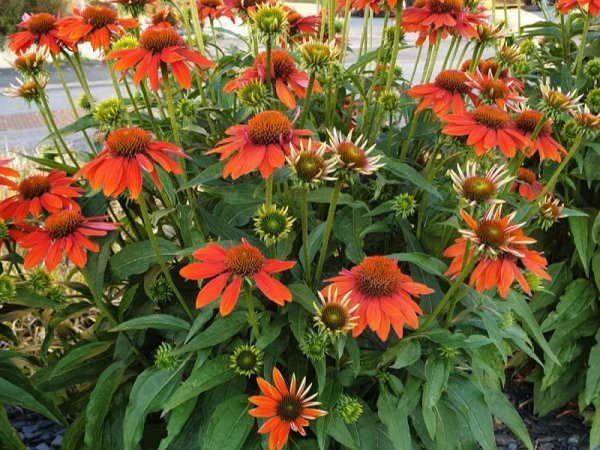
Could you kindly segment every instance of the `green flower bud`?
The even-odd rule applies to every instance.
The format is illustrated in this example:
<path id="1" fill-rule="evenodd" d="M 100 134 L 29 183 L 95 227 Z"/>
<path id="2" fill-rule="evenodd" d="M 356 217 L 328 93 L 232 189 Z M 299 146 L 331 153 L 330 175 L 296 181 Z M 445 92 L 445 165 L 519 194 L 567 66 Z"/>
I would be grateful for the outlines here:
<path id="1" fill-rule="evenodd" d="M 407 193 L 403 193 L 396 197 L 394 201 L 393 208 L 397 215 L 404 219 L 406 219 L 414 214 L 417 205 L 415 199 L 412 195 Z"/>
<path id="2" fill-rule="evenodd" d="M 538 292 L 543 290 L 544 289 L 543 284 L 543 279 L 536 274 L 532 272 L 527 271 L 524 275 L 526 281 L 532 292 Z"/>
<path id="3" fill-rule="evenodd" d="M 0 303 L 9 302 L 16 294 L 16 288 L 14 280 L 10 276 L 6 274 L 0 274 Z"/>
<path id="4" fill-rule="evenodd" d="M 65 302 L 65 294 L 62 287 L 57 285 L 56 285 L 48 288 L 48 289 L 45 293 L 46 297 L 51 301 L 57 304 L 61 304 Z"/>
<path id="5" fill-rule="evenodd" d="M 506 311 L 498 317 L 497 321 L 498 327 L 502 330 L 506 330 L 512 327 L 515 323 L 515 319 L 514 315 L 512 311 Z"/>
<path id="6" fill-rule="evenodd" d="M 154 362 L 156 368 L 163 370 L 173 369 L 177 367 L 179 363 L 179 360 L 177 356 L 173 354 L 173 346 L 167 342 L 163 342 L 157 349 L 154 356 L 155 358 Z"/>
<path id="7" fill-rule="evenodd" d="M 100 122 L 102 126 L 109 129 L 116 128 L 123 122 L 123 111 L 119 99 L 115 98 L 111 98 L 101 102 L 96 106 L 92 115 L 96 120 Z"/>
<path id="8" fill-rule="evenodd" d="M 381 105 L 383 110 L 389 113 L 399 111 L 401 108 L 401 101 L 399 95 L 392 91 L 383 92 L 379 98 L 379 101 Z"/>
<path id="9" fill-rule="evenodd" d="M 595 57 L 586 63 L 583 69 L 584 74 L 591 80 L 597 81 L 600 80 L 600 57 Z"/>
<path id="10" fill-rule="evenodd" d="M 442 358 L 451 359 L 452 359 L 460 355 L 460 349 L 444 344 L 443 343 L 439 349 L 439 354 Z"/>
<path id="11" fill-rule="evenodd" d="M 257 111 L 266 110 L 269 106 L 270 102 L 265 85 L 261 80 L 254 80 L 246 83 L 237 90 L 236 93 L 238 99 L 242 105 L 252 110 Z"/>
<path id="12" fill-rule="evenodd" d="M 527 39 L 520 43 L 519 50 L 522 54 L 529 56 L 533 55 L 536 51 L 536 46 L 535 42 L 531 39 Z"/>
<path id="13" fill-rule="evenodd" d="M 40 293 L 44 293 L 52 284 L 52 277 L 47 271 L 42 268 L 35 268 L 30 270 L 28 274 L 28 278 L 29 284 L 33 291 Z"/>
<path id="14" fill-rule="evenodd" d="M 174 298 L 174 293 L 168 283 L 164 275 L 159 275 L 154 281 L 149 290 L 149 295 L 152 301 L 159 303 L 168 303 Z"/>
<path id="15" fill-rule="evenodd" d="M 308 358 L 313 361 L 322 361 L 325 357 L 325 353 L 327 345 L 327 335 L 322 333 L 317 333 L 311 329 L 307 333 L 304 341 L 300 345 L 300 349 L 303 354 Z"/>
<path id="16" fill-rule="evenodd" d="M 90 99 L 84 92 L 78 99 L 77 101 L 77 105 L 82 109 L 88 112 L 90 112 L 92 108 L 91 101 L 90 103 Z"/>
<path id="17" fill-rule="evenodd" d="M 312 40 L 306 42 L 300 46 L 300 57 L 304 66 L 310 71 L 316 72 L 320 71 L 333 64 L 336 63 L 339 56 L 339 51 L 334 42 L 326 43 Z"/>
<path id="18" fill-rule="evenodd" d="M 269 205 L 261 204 L 254 219 L 254 231 L 269 247 L 285 239 L 289 234 L 295 219 L 288 215 L 288 206 L 280 208 L 273 204 Z"/>
<path id="19" fill-rule="evenodd" d="M 567 142 L 572 142 L 575 140 L 578 133 L 578 129 L 577 124 L 574 119 L 571 118 L 566 121 L 560 133 Z"/>
<path id="20" fill-rule="evenodd" d="M 359 419 L 363 412 L 363 407 L 361 403 L 355 398 L 345 394 L 343 394 L 339 399 L 336 404 L 335 409 L 340 415 L 345 424 L 351 424 L 356 423 Z"/>
<path id="21" fill-rule="evenodd" d="M 263 353 L 254 345 L 243 344 L 236 347 L 230 358 L 230 366 L 237 374 L 249 377 L 259 373 L 263 364 Z"/>
<path id="22" fill-rule="evenodd" d="M 0 219 L 0 239 L 6 239 L 8 236 L 8 227 L 3 219 Z"/>
<path id="23" fill-rule="evenodd" d="M 176 106 L 176 112 L 177 116 L 181 119 L 191 119 L 195 118 L 195 117 L 200 105 L 195 99 L 183 98 L 179 100 Z"/>
<path id="24" fill-rule="evenodd" d="M 260 5 L 252 15 L 252 25 L 261 36 L 265 38 L 270 38 L 284 34 L 286 32 L 288 24 L 287 19 L 287 14 L 281 6 L 276 4 L 273 5 L 266 3 Z"/>
<path id="25" fill-rule="evenodd" d="M 586 98 L 585 103 L 588 107 L 590 111 L 597 114 L 600 113 L 600 88 L 595 88 L 589 92 Z"/>
<path id="26" fill-rule="evenodd" d="M 112 51 L 127 49 L 135 49 L 138 45 L 138 41 L 136 37 L 130 35 L 126 35 L 116 40 L 112 45 Z"/>

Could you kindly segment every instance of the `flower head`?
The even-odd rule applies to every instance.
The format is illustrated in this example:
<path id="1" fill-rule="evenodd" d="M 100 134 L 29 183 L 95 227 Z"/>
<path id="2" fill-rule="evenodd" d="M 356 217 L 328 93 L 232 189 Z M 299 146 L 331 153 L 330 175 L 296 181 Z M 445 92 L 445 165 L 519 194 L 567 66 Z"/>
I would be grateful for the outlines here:
<path id="1" fill-rule="evenodd" d="M 87 258 L 86 251 L 99 252 L 99 245 L 89 240 L 90 236 L 105 236 L 109 230 L 117 230 L 117 224 L 102 221 L 108 216 L 96 217 L 84 217 L 79 210 L 64 210 L 48 216 L 41 227 L 32 231 L 18 239 L 18 244 L 25 249 L 29 250 L 25 257 L 24 268 L 29 269 L 44 261 L 46 268 L 51 272 L 60 261 L 62 254 L 65 253 L 69 260 L 81 269 L 86 264 Z"/>
<path id="2" fill-rule="evenodd" d="M 35 14 L 23 14 L 23 20 L 17 26 L 22 30 L 11 35 L 9 39 L 9 46 L 10 50 L 19 55 L 28 51 L 32 46 L 36 45 L 43 49 L 48 51 L 55 55 L 59 54 L 62 48 L 68 45 L 58 35 L 58 21 L 56 17 L 48 13 L 42 12 Z"/>
<path id="3" fill-rule="evenodd" d="M 226 249 L 216 244 L 212 243 L 192 254 L 199 261 L 191 264 L 181 269 L 180 273 L 184 278 L 195 280 L 212 278 L 213 279 L 204 285 L 197 296 L 196 303 L 196 308 L 202 308 L 216 299 L 221 295 L 220 308 L 221 315 L 228 315 L 236 305 L 243 279 L 253 280 L 260 291 L 270 300 L 281 306 L 293 299 L 288 287 L 269 275 L 290 269 L 295 265 L 295 261 L 283 261 L 265 258 L 259 249 L 253 246 L 243 239 L 242 244 Z M 231 283 L 226 287 L 225 286 L 232 277 Z"/>
<path id="4" fill-rule="evenodd" d="M 273 50 L 271 56 L 271 79 L 274 84 L 277 96 L 282 103 L 290 109 L 295 108 L 296 104 L 295 97 L 304 98 L 306 94 L 306 89 L 308 85 L 308 77 L 306 73 L 298 70 L 296 63 L 291 55 L 286 50 Z M 231 81 L 224 88 L 225 92 L 231 92 L 241 88 L 251 81 L 258 80 L 265 82 L 267 77 L 266 60 L 266 53 L 262 52 L 257 57 L 252 67 L 245 70 L 238 78 Z M 315 92 L 320 92 L 321 88 L 319 82 L 315 81 L 314 88 Z"/>
<path id="5" fill-rule="evenodd" d="M 249 401 L 257 406 L 248 413 L 252 416 L 259 418 L 269 418 L 258 431 L 262 434 L 269 433 L 269 450 L 281 450 L 288 440 L 290 430 L 297 432 L 304 437 L 306 434 L 304 427 L 308 426 L 309 421 L 326 414 L 328 412 L 313 408 L 321 403 L 313 401 L 317 394 L 307 395 L 313 385 L 306 385 L 305 377 L 297 388 L 295 374 L 292 377 L 289 389 L 279 370 L 274 366 L 272 374 L 274 385 L 269 383 L 261 377 L 257 378 L 258 385 L 263 395 L 250 397 Z"/>
<path id="6" fill-rule="evenodd" d="M 578 134 L 582 134 L 586 139 L 591 140 L 597 135 L 600 130 L 600 117 L 587 111 L 579 112 L 573 114 L 573 118 L 575 122 L 576 126 L 576 130 Z"/>
<path id="7" fill-rule="evenodd" d="M 345 424 L 352 424 L 357 422 L 363 412 L 363 407 L 361 403 L 355 398 L 345 394 L 343 394 L 338 400 L 336 404 L 336 410 L 340 415 Z"/>
<path id="8" fill-rule="evenodd" d="M 468 80 L 466 84 L 470 89 L 470 96 L 475 105 L 484 104 L 494 104 L 499 108 L 505 110 L 508 108 L 515 110 L 518 104 L 523 102 L 527 99 L 518 95 L 517 89 L 513 81 L 503 81 L 495 78 L 491 71 L 484 74 L 477 70 L 475 74 L 465 73 Z"/>
<path id="9" fill-rule="evenodd" d="M 582 96 L 576 96 L 575 92 L 563 93 L 560 88 L 556 89 L 551 88 L 548 84 L 542 84 L 540 87 L 542 97 L 538 106 L 539 110 L 544 113 L 554 121 L 558 121 L 562 119 L 564 114 L 572 114 L 575 109 L 579 106 L 579 101 Z"/>
<path id="10" fill-rule="evenodd" d="M 269 205 L 263 203 L 259 208 L 254 218 L 254 228 L 259 237 L 270 247 L 287 238 L 296 219 L 288 215 L 288 206 L 282 207 L 278 207 L 273 204 Z"/>
<path id="11" fill-rule="evenodd" d="M 587 11 L 593 17 L 597 16 L 600 11 L 600 0 L 558 0 L 555 5 L 556 9 L 558 9 L 561 14 L 566 14 L 576 7 L 580 8 L 583 12 Z"/>
<path id="12" fill-rule="evenodd" d="M 362 135 L 352 141 L 352 129 L 345 138 L 341 133 L 334 129 L 333 132 L 329 132 L 330 140 L 330 145 L 341 169 L 349 173 L 355 173 L 363 175 L 369 175 L 385 165 L 379 161 L 382 159 L 382 155 L 374 156 L 370 156 L 376 145 L 367 148 L 367 140 Z"/>
<path id="13" fill-rule="evenodd" d="M 255 345 L 243 344 L 236 346 L 230 358 L 230 366 L 237 374 L 249 377 L 258 374 L 263 365 L 263 353 Z"/>
<path id="14" fill-rule="evenodd" d="M 288 34 L 290 41 L 296 41 L 305 39 L 306 37 L 316 35 L 320 22 L 320 16 L 316 15 L 312 15 L 304 16 L 294 9 L 286 5 L 283 6 L 287 14 L 288 30 L 287 34 Z"/>
<path id="15" fill-rule="evenodd" d="M 478 222 L 462 209 L 461 214 L 470 229 L 459 230 L 462 235 L 444 252 L 444 256 L 453 258 L 446 275 L 456 277 L 461 271 L 465 262 L 465 255 L 470 262 L 475 257 L 475 267 L 470 277 L 469 284 L 479 292 L 497 287 L 500 294 L 503 298 L 507 296 L 510 287 L 516 279 L 524 292 L 530 295 L 531 290 L 518 264 L 546 279 L 551 279 L 545 270 L 547 263 L 539 252 L 528 250 L 527 246 L 537 241 L 524 235 L 521 229 L 522 224 L 513 224 L 515 213 L 502 217 L 501 212 L 501 207 L 492 207 Z M 470 244 L 474 245 L 467 249 Z"/>
<path id="16" fill-rule="evenodd" d="M 299 47 L 300 56 L 303 66 L 308 70 L 312 72 L 319 72 L 337 62 L 339 55 L 339 49 L 334 41 L 327 43 L 312 39 L 305 42 Z"/>
<path id="17" fill-rule="evenodd" d="M 538 222 L 542 230 L 546 231 L 552 227 L 559 219 L 566 217 L 566 216 L 563 212 L 564 206 L 558 198 L 553 198 L 552 196 L 546 195 L 539 203 L 539 215 Z"/>
<path id="18" fill-rule="evenodd" d="M 326 144 L 320 144 L 316 148 L 309 139 L 307 146 L 302 141 L 298 147 L 290 146 L 290 153 L 286 160 L 292 171 L 294 181 L 299 187 L 307 189 L 314 189 L 320 184 L 326 181 L 334 181 L 337 179 L 331 176 L 335 169 L 336 162 L 336 158 L 325 158 L 327 148 Z"/>
<path id="19" fill-rule="evenodd" d="M 265 83 L 261 80 L 256 79 L 245 82 L 239 85 L 236 92 L 237 97 L 241 104 L 254 111 L 260 111 L 265 110 L 269 107 L 270 101 L 269 97 L 267 93 Z"/>
<path id="20" fill-rule="evenodd" d="M 138 21 L 135 19 L 127 19 L 119 18 L 117 11 L 106 6 L 100 5 L 95 6 L 89 6 L 82 9 L 78 8 L 74 8 L 72 16 L 64 18 L 59 21 L 59 27 L 58 36 L 65 41 L 77 44 L 85 42 L 89 42 L 94 50 L 102 48 L 105 52 L 109 49 L 112 37 L 124 35 L 126 27 L 130 29 L 138 27 Z"/>
<path id="21" fill-rule="evenodd" d="M 518 189 L 519 195 L 531 202 L 535 199 L 542 190 L 543 186 L 537 180 L 536 174 L 530 170 L 522 167 L 517 170 L 517 176 L 515 181 L 511 187 L 511 191 Z"/>
<path id="22" fill-rule="evenodd" d="M 477 175 L 477 167 L 475 162 L 468 162 L 464 173 L 458 165 L 456 171 L 450 171 L 450 175 L 453 181 L 453 186 L 455 190 L 468 205 L 473 205 L 485 203 L 490 204 L 502 203 L 503 201 L 496 198 L 499 189 L 512 179 L 507 177 L 508 171 L 503 167 L 492 166 L 485 175 Z"/>
<path id="23" fill-rule="evenodd" d="M 325 295 L 321 292 L 317 292 L 321 302 L 320 305 L 313 303 L 316 313 L 314 319 L 319 329 L 331 336 L 344 335 L 353 329 L 357 324 L 359 317 L 354 314 L 358 308 L 358 305 L 350 306 L 350 300 L 351 292 L 347 292 L 344 296 L 339 296 L 337 289 L 333 289 L 329 286 Z"/>
<path id="24" fill-rule="evenodd" d="M 444 118 L 446 125 L 442 131 L 445 134 L 453 136 L 467 136 L 466 145 L 474 145 L 476 155 L 479 156 L 498 146 L 502 153 L 508 157 L 513 157 L 518 149 L 525 149 L 530 142 L 517 130 L 511 116 L 506 112 L 494 106 L 479 105 L 473 111 L 460 114 L 450 114 Z"/>
<path id="25" fill-rule="evenodd" d="M 222 0 L 197 0 L 196 3 L 198 11 L 199 20 L 203 23 L 208 19 L 211 21 L 213 21 L 222 17 L 227 17 L 233 22 L 236 20 L 230 7 L 226 6 Z"/>
<path id="26" fill-rule="evenodd" d="M 409 276 L 402 273 L 398 266 L 396 261 L 384 256 L 371 256 L 365 258 L 361 263 L 350 270 L 343 269 L 338 276 L 325 280 L 331 283 L 331 288 L 336 289 L 343 296 L 350 292 L 351 305 L 358 305 L 356 312 L 359 318 L 357 326 L 351 331 L 355 337 L 361 334 L 368 325 L 379 337 L 383 341 L 387 340 L 391 326 L 400 339 L 403 335 L 403 327 L 406 322 L 414 329 L 418 329 L 418 322 L 417 315 L 422 314 L 421 308 L 411 299 L 434 291 L 423 284 L 414 282 Z"/>
<path id="27" fill-rule="evenodd" d="M 180 24 L 177 18 L 177 15 L 173 9 L 169 8 L 163 8 L 154 13 L 150 18 L 150 24 L 149 28 L 171 28 L 176 27 Z"/>
<path id="28" fill-rule="evenodd" d="M 277 4 L 262 3 L 252 12 L 250 14 L 252 25 L 259 35 L 265 38 L 271 38 L 282 35 L 286 32 L 288 24 L 287 19 L 287 14 L 284 8 Z"/>
<path id="29" fill-rule="evenodd" d="M 28 79 L 47 73 L 44 67 L 46 57 L 46 53 L 38 52 L 25 53 L 18 56 L 15 59 L 11 64 L 20 75 Z"/>
<path id="30" fill-rule="evenodd" d="M 154 4 L 156 0 L 111 0 L 111 2 L 121 5 L 125 10 L 128 13 L 132 16 L 136 18 L 142 14 L 143 14 L 147 5 Z"/>
<path id="31" fill-rule="evenodd" d="M 104 143 L 104 148 L 93 160 L 82 167 L 78 173 L 78 175 L 88 179 L 92 188 L 96 190 L 102 187 L 105 195 L 116 197 L 128 188 L 131 198 L 137 199 L 141 192 L 143 179 L 142 169 L 150 175 L 158 189 L 162 188 L 157 169 L 157 165 L 167 172 L 177 174 L 182 174 L 182 168 L 171 156 L 187 158 L 181 149 L 173 144 L 165 142 L 152 140 L 151 133 L 140 128 L 120 128 L 109 134 Z"/>
<path id="32" fill-rule="evenodd" d="M 234 180 L 259 168 L 262 178 L 268 178 L 275 169 L 282 167 L 291 144 L 298 147 L 305 136 L 310 136 L 312 132 L 305 129 L 294 129 L 291 120 L 281 112 L 273 110 L 269 110 L 258 113 L 250 119 L 246 125 L 237 125 L 230 127 L 225 131 L 228 137 L 218 142 L 216 147 L 206 154 L 217 153 L 221 155 L 220 160 L 230 158 L 223 170 L 223 177 L 231 176 Z"/>
<path id="33" fill-rule="evenodd" d="M 10 87 L 5 90 L 4 95 L 11 97 L 22 97 L 27 103 L 40 101 L 40 96 L 45 94 L 38 87 L 38 86 L 44 89 L 49 81 L 49 77 L 45 75 L 39 75 L 37 78 L 37 85 L 35 80 L 29 80 L 25 82 L 18 78 L 16 80 L 18 84 L 16 85 L 11 83 Z"/>
<path id="34" fill-rule="evenodd" d="M 13 222 L 22 222 L 30 213 L 33 218 L 38 218 L 42 212 L 56 213 L 63 209 L 80 209 L 73 199 L 81 196 L 83 189 L 72 186 L 75 179 L 67 176 L 65 172 L 53 169 L 49 174 L 28 176 L 18 183 L 13 183 L 9 188 L 16 193 L 0 201 L 0 217 L 13 220 Z"/>
<path id="35" fill-rule="evenodd" d="M 172 28 L 151 27 L 142 32 L 139 38 L 137 47 L 132 49 L 125 49 L 112 51 L 105 57 L 109 60 L 113 59 L 117 60 L 114 66 L 114 70 L 126 73 L 132 68 L 136 68 L 133 77 L 134 84 L 137 85 L 148 76 L 151 88 L 156 91 L 160 88 L 159 69 L 166 66 L 170 67 L 176 79 L 182 87 L 189 90 L 192 85 L 192 78 L 190 68 L 194 66 L 208 68 L 212 68 L 217 65 L 199 53 L 189 49 L 180 35 Z"/>
<path id="36" fill-rule="evenodd" d="M 414 112 L 418 112 L 430 106 L 438 118 L 445 116 L 451 111 L 455 113 L 465 113 L 466 110 L 463 96 L 468 93 L 470 89 L 467 83 L 468 79 L 464 72 L 457 70 L 442 70 L 436 77 L 433 83 L 421 85 L 416 85 L 407 91 L 407 95 L 414 98 L 424 98 Z"/>
<path id="37" fill-rule="evenodd" d="M 541 161 L 547 158 L 555 161 L 560 162 L 561 158 L 560 153 L 566 153 L 566 150 L 557 141 L 552 138 L 552 123 L 549 118 L 547 120 L 542 112 L 533 110 L 524 110 L 516 117 L 515 122 L 516 127 L 530 142 L 527 156 L 530 157 L 537 152 Z M 538 133 L 532 143 L 531 139 L 533 133 L 540 127 Z"/>
<path id="38" fill-rule="evenodd" d="M 100 102 L 96 105 L 92 114 L 93 118 L 97 120 L 104 128 L 109 130 L 117 127 L 123 123 L 124 117 L 124 112 L 120 99 L 113 97 Z"/>

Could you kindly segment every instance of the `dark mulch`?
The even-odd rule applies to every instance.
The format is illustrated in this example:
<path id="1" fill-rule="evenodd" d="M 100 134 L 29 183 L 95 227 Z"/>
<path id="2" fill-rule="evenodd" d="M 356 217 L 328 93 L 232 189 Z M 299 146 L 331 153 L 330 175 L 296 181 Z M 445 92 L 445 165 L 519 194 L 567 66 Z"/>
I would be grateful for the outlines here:
<path id="1" fill-rule="evenodd" d="M 34 412 L 23 410 L 16 408 L 7 408 L 7 413 L 10 421 L 19 434 L 25 445 L 30 450 L 59 450 L 63 440 L 64 432 L 64 427 Z"/>

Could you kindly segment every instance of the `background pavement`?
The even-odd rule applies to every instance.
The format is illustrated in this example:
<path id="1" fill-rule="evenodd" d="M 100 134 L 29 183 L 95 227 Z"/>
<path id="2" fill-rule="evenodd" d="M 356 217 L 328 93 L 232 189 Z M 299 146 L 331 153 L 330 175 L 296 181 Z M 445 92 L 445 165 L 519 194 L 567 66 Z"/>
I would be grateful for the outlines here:
<path id="1" fill-rule="evenodd" d="M 0 154 L 10 151 L 33 153 L 48 133 L 34 104 L 30 107 L 20 98 L 11 98 L 0 95 Z M 115 96 L 106 66 L 100 60 L 99 56 L 88 50 L 84 53 L 89 60 L 85 65 L 86 75 L 94 95 L 99 101 Z M 65 94 L 58 80 L 53 68 L 50 63 L 50 83 L 47 88 L 49 103 L 58 125 L 63 126 L 71 122 L 72 114 Z M 405 76 L 409 78 L 417 58 L 418 49 L 413 46 L 417 36 L 413 33 L 406 36 L 407 43 L 410 47 L 399 51 L 397 64 L 403 68 Z M 16 74 L 7 62 L 13 57 L 8 53 L 0 54 L 0 92 L 15 82 Z M 353 16 L 350 20 L 349 41 L 352 48 L 356 49 L 360 41 L 363 23 L 363 18 Z M 73 99 L 77 99 L 82 93 L 73 71 L 67 64 L 62 69 Z M 372 43 L 376 48 L 381 38 L 383 19 L 374 17 L 372 24 Z M 542 19 L 541 12 L 521 11 L 521 25 L 530 24 Z M 448 50 L 449 39 L 441 43 L 434 74 L 438 71 Z M 246 28 L 224 20 L 221 27 L 245 36 Z M 67 141 L 76 149 L 84 147 L 83 137 L 78 134 L 67 137 Z M 237 41 L 223 32 L 218 38 L 219 45 L 227 47 Z M 516 30 L 517 18 L 517 9 L 508 9 L 509 26 Z M 303 14 L 312 14 L 314 5 L 293 5 Z M 419 80 L 422 71 L 422 67 L 417 67 L 415 80 Z M 505 19 L 503 10 L 497 10 L 497 16 L 499 20 Z M 348 56 L 349 63 L 356 59 L 351 52 Z M 426 59 L 424 50 L 420 65 Z M 470 57 L 471 51 L 467 50 L 465 58 Z"/>

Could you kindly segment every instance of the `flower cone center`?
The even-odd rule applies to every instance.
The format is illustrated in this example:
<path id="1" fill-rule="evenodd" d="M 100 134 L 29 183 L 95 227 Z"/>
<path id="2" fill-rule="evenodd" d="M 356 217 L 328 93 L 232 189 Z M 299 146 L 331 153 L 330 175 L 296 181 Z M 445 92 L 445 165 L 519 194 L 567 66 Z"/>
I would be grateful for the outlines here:
<path id="1" fill-rule="evenodd" d="M 89 6 L 82 11 L 82 16 L 85 21 L 96 29 L 101 28 L 114 24 L 117 20 L 118 15 L 116 11 L 110 8 L 102 6 Z"/>
<path id="2" fill-rule="evenodd" d="M 427 3 L 432 12 L 440 14 L 446 13 L 459 12 L 464 9 L 464 5 L 462 0 L 429 0 Z"/>
<path id="3" fill-rule="evenodd" d="M 350 142 L 342 142 L 337 146 L 336 150 L 342 162 L 346 165 L 351 167 L 364 168 L 367 164 L 367 158 L 363 150 L 354 144 Z"/>
<path id="4" fill-rule="evenodd" d="M 523 131 L 532 133 L 537 128 L 538 124 L 542 119 L 543 115 L 541 112 L 528 110 L 521 113 L 518 117 L 515 122 L 518 128 Z M 551 134 L 551 126 L 550 121 L 546 120 L 541 129 L 539 134 Z"/>
<path id="5" fill-rule="evenodd" d="M 256 248 L 246 244 L 232 247 L 228 252 L 225 258 L 225 263 L 228 268 L 234 275 L 241 276 L 250 276 L 259 272 L 264 264 L 264 258 L 261 252 Z"/>
<path id="6" fill-rule="evenodd" d="M 501 129 L 506 127 L 510 121 L 510 116 L 505 112 L 497 108 L 492 107 L 484 105 L 481 105 L 476 108 L 473 113 L 474 118 L 476 122 L 488 128 L 493 129 Z"/>
<path id="7" fill-rule="evenodd" d="M 535 173 L 528 169 L 523 168 L 519 168 L 517 171 L 517 178 L 520 180 L 525 182 L 529 184 L 533 184 L 536 180 L 536 178 Z"/>
<path id="8" fill-rule="evenodd" d="M 469 90 L 465 83 L 467 80 L 466 76 L 463 72 L 456 70 L 444 70 L 437 75 L 435 79 L 435 84 L 440 87 L 447 91 L 452 92 L 465 93 Z"/>
<path id="9" fill-rule="evenodd" d="M 295 168 L 298 176 L 302 181 L 307 182 L 312 182 L 322 173 L 323 169 L 324 161 L 318 156 L 311 152 L 304 152 L 299 155 L 297 162 L 295 164 Z"/>
<path id="10" fill-rule="evenodd" d="M 49 191 L 51 186 L 49 181 L 46 176 L 40 175 L 36 175 L 23 179 L 20 184 L 18 188 L 20 193 L 25 199 L 30 200 L 36 198 Z"/>
<path id="11" fill-rule="evenodd" d="M 68 236 L 77 230 L 82 225 L 83 219 L 79 211 L 74 211 L 69 210 L 63 211 L 51 215 L 45 220 L 44 225 L 45 230 L 53 240 L 62 238 Z"/>
<path id="12" fill-rule="evenodd" d="M 287 138 L 292 130 L 292 123 L 283 113 L 276 111 L 265 111 L 258 114 L 248 121 L 248 134 L 252 142 L 257 145 L 265 145 L 278 144 Z"/>
<path id="13" fill-rule="evenodd" d="M 116 130 L 106 138 L 106 145 L 112 155 L 116 157 L 132 158 L 145 151 L 150 142 L 150 136 L 147 131 L 137 128 L 122 128 Z"/>
<path id="14" fill-rule="evenodd" d="M 327 303 L 323 308 L 320 315 L 320 320 L 329 330 L 334 331 L 340 330 L 344 328 L 348 323 L 349 317 L 347 310 L 344 306 L 334 303 Z"/>
<path id="15" fill-rule="evenodd" d="M 395 262 L 385 257 L 376 256 L 372 257 L 368 257 L 353 270 L 354 275 L 359 292 L 365 296 L 372 297 L 384 297 L 389 296 L 396 291 L 400 282 L 401 274 Z"/>
<path id="16" fill-rule="evenodd" d="M 474 176 L 466 179 L 463 184 L 463 188 L 464 196 L 469 200 L 480 202 L 487 200 L 493 196 L 496 191 L 496 185 L 490 180 L 481 176 Z"/>
<path id="17" fill-rule="evenodd" d="M 294 396 L 288 394 L 282 397 L 277 406 L 277 415 L 284 421 L 288 422 L 292 422 L 296 420 L 301 415 L 302 409 L 302 405 L 300 399 Z"/>
<path id="18" fill-rule="evenodd" d="M 54 28 L 55 18 L 51 14 L 45 13 L 39 13 L 31 16 L 26 24 L 27 30 L 34 34 L 44 34 L 50 31 Z"/>
<path id="19" fill-rule="evenodd" d="M 482 220 L 478 226 L 477 235 L 480 241 L 484 244 L 494 247 L 496 247 L 504 243 L 506 238 L 504 228 L 500 222 L 493 220 Z"/>
<path id="20" fill-rule="evenodd" d="M 294 59 L 287 52 L 280 50 L 274 50 L 271 55 L 271 63 L 273 67 L 274 77 L 276 79 L 282 79 L 284 80 L 295 71 L 296 67 Z M 259 54 L 255 62 L 255 67 L 262 64 L 266 64 L 266 53 L 264 52 Z"/>
<path id="21" fill-rule="evenodd" d="M 142 33 L 139 40 L 139 45 L 143 48 L 153 53 L 159 53 L 166 48 L 181 46 L 182 44 L 182 40 L 178 33 L 174 29 L 154 28 L 150 28 Z"/>

